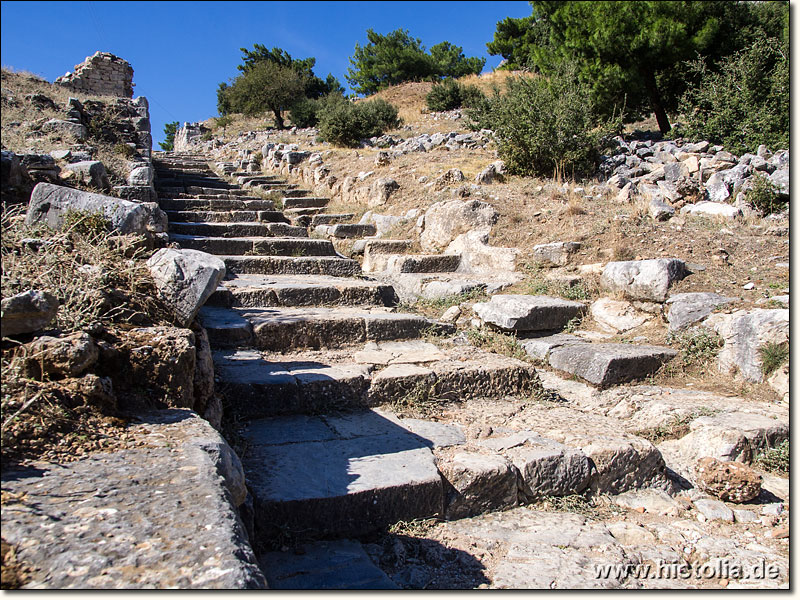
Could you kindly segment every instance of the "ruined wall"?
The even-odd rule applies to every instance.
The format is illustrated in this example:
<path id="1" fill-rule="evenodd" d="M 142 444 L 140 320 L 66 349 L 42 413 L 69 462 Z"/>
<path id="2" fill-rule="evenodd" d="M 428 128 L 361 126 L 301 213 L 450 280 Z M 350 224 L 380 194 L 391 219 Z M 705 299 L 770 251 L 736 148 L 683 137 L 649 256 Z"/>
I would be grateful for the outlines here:
<path id="1" fill-rule="evenodd" d="M 102 95 L 133 98 L 133 69 L 128 62 L 112 54 L 98 51 L 82 63 L 75 66 L 75 71 L 58 78 L 54 83 L 74 91 L 92 95 Z"/>

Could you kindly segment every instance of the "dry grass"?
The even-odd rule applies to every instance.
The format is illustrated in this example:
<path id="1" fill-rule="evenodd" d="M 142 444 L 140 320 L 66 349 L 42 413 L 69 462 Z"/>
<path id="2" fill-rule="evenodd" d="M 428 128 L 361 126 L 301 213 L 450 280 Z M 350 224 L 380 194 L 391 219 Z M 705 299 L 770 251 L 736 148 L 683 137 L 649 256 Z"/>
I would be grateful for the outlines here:
<path id="1" fill-rule="evenodd" d="M 108 103 L 109 97 L 87 95 L 52 84 L 33 74 L 23 71 L 16 71 L 9 67 L 3 67 L 0 76 L 2 91 L 2 109 L 0 116 L 2 127 L 1 145 L 3 149 L 11 150 L 18 154 L 33 153 L 48 153 L 57 149 L 66 149 L 79 142 L 71 136 L 42 131 L 41 127 L 47 121 L 54 118 L 65 119 L 68 99 L 75 96 L 80 102 L 93 101 Z M 112 184 L 124 184 L 127 171 L 127 159 L 114 144 L 91 138 L 85 142 L 95 148 L 95 159 L 101 161 L 106 167 Z M 54 106 L 46 105 L 35 106 L 26 98 L 34 94 L 45 96 L 53 102 Z"/>
<path id="2" fill-rule="evenodd" d="M 143 259 L 146 251 L 138 248 L 142 241 L 134 236 L 112 236 L 103 231 L 78 232 L 85 219 L 75 219 L 71 229 L 53 231 L 44 226 L 23 226 L 21 213 L 22 206 L 4 211 L 2 215 L 2 296 L 6 298 L 30 289 L 46 290 L 56 295 L 61 302 L 54 326 L 66 332 L 77 330 L 97 321 L 143 323 L 166 319 L 165 310 L 156 299 L 155 287 Z"/>

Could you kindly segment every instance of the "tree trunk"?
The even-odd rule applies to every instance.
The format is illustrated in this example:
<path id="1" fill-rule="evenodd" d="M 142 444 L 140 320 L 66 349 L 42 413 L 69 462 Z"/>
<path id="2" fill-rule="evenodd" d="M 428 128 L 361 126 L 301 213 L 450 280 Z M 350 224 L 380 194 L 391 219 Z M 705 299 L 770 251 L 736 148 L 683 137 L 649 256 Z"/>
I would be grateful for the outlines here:
<path id="1" fill-rule="evenodd" d="M 645 87 L 648 93 L 653 111 L 656 117 L 661 134 L 666 134 L 671 128 L 669 120 L 661 101 L 661 95 L 658 89 L 654 73 L 653 71 L 641 72 L 643 78 Z"/>
<path id="2" fill-rule="evenodd" d="M 285 127 L 284 121 L 280 110 L 278 109 L 273 109 L 273 111 L 276 127 L 279 129 L 284 129 Z"/>

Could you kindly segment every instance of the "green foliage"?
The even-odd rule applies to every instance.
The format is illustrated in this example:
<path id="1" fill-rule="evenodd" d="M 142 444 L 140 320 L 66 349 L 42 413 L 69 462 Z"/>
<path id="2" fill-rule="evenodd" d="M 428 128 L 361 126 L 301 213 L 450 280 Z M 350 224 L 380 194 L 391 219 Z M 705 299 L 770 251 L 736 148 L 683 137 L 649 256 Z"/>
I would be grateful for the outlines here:
<path id="1" fill-rule="evenodd" d="M 294 69 L 269 61 L 259 61 L 236 78 L 231 85 L 221 89 L 227 106 L 231 112 L 238 112 L 253 116 L 273 112 L 276 128 L 284 129 L 282 113 L 303 97 L 304 92 L 303 81 Z"/>
<path id="2" fill-rule="evenodd" d="M 757 175 L 752 180 L 752 188 L 746 192 L 747 201 L 756 209 L 764 215 L 772 214 L 778 212 L 784 208 L 786 202 L 781 200 L 778 194 L 778 187 L 769 180 L 767 176 Z"/>
<path id="3" fill-rule="evenodd" d="M 687 120 L 686 136 L 695 139 L 701 138 L 724 144 L 730 151 L 739 154 L 753 150 L 762 143 L 774 148 L 789 148 L 789 74 L 790 70 L 788 42 L 780 43 L 777 38 L 760 37 L 750 47 L 722 60 L 718 66 L 718 72 L 712 72 L 705 62 L 699 60 L 690 64 L 690 68 L 701 80 L 696 88 L 689 89 L 682 99 L 680 107 Z"/>
<path id="4" fill-rule="evenodd" d="M 485 59 L 468 58 L 463 55 L 462 48 L 445 41 L 432 47 L 429 55 L 419 39 L 411 37 L 408 30 L 398 29 L 385 35 L 377 33 L 371 29 L 367 29 L 368 44 L 363 47 L 357 43 L 346 78 L 356 91 L 361 94 L 372 94 L 392 85 L 410 81 L 434 80 L 446 77 L 458 77 L 472 73 L 479 74 L 485 63 Z"/>
<path id="5" fill-rule="evenodd" d="M 486 59 L 475 57 L 466 58 L 460 46 L 456 46 L 447 41 L 445 41 L 430 47 L 430 55 L 433 66 L 434 74 L 439 77 L 444 77 L 457 78 L 472 74 L 479 74 L 482 70 L 485 64 Z"/>
<path id="6" fill-rule="evenodd" d="M 172 151 L 174 148 L 174 140 L 177 130 L 179 126 L 179 122 L 175 121 L 175 122 L 166 123 L 164 127 L 164 132 L 166 137 L 164 142 L 158 142 L 161 149 L 165 151 Z"/>
<path id="7" fill-rule="evenodd" d="M 507 18 L 497 23 L 497 28 L 492 42 L 486 43 L 489 55 L 500 55 L 507 61 L 501 68 L 509 70 L 528 69 L 537 70 L 531 59 L 535 48 L 549 46 L 550 34 L 550 22 L 535 15 L 519 19 Z"/>
<path id="8" fill-rule="evenodd" d="M 447 79 L 434 85 L 426 97 L 427 108 L 432 111 L 443 111 L 452 110 L 463 106 L 470 107 L 478 106 L 480 102 L 485 101 L 485 97 L 481 91 L 475 86 L 462 84 L 452 79 Z"/>
<path id="9" fill-rule="evenodd" d="M 73 232 L 88 238 L 95 238 L 105 234 L 111 229 L 111 222 L 102 211 L 93 212 L 89 211 L 69 210 L 62 216 L 62 230 L 69 232 Z"/>
<path id="10" fill-rule="evenodd" d="M 291 109 L 289 116 L 291 121 L 295 126 L 303 128 L 316 126 L 318 122 L 318 102 L 315 100 L 304 98 L 294 104 Z"/>
<path id="11" fill-rule="evenodd" d="M 331 95 L 326 102 L 320 104 L 318 112 L 320 137 L 323 141 L 327 141 L 338 145 L 354 147 L 363 139 L 379 135 L 390 129 L 398 127 L 400 123 L 396 107 L 381 99 L 376 99 L 364 102 L 352 103 L 339 96 Z"/>
<path id="12" fill-rule="evenodd" d="M 762 370 L 764 377 L 768 377 L 782 365 L 789 357 L 789 347 L 788 343 L 767 343 L 758 349 Z"/>
<path id="13" fill-rule="evenodd" d="M 788 43 L 788 2 L 749 2 L 711 1 L 662 2 L 656 1 L 603 2 L 549 1 L 532 1 L 532 15 L 521 19 L 506 19 L 498 23 L 494 38 L 487 46 L 490 54 L 503 56 L 507 61 L 505 68 L 526 68 L 535 72 L 552 73 L 563 59 L 578 61 L 581 79 L 590 85 L 594 104 L 605 109 L 605 117 L 624 104 L 631 120 L 639 119 L 652 109 L 663 133 L 671 129 L 666 112 L 676 110 L 682 93 L 700 82 L 696 75 L 678 67 L 681 63 L 700 55 L 713 64 L 737 51 L 747 48 L 760 36 L 777 37 Z"/>
<path id="14" fill-rule="evenodd" d="M 790 444 L 788 438 L 774 448 L 767 448 L 762 452 L 757 455 L 754 461 L 756 465 L 767 471 L 779 474 L 788 474 L 790 465 Z"/>
<path id="15" fill-rule="evenodd" d="M 591 100 L 590 89 L 578 79 L 574 65 L 565 61 L 549 78 L 542 77 L 508 78 L 507 93 L 503 95 L 496 93 L 477 108 L 468 111 L 474 128 L 488 128 L 493 130 L 500 157 L 505 161 L 509 171 L 514 174 L 548 176 L 564 174 L 575 176 L 594 173 L 599 162 L 600 153 L 609 139 L 620 131 L 622 122 L 621 115 L 613 116 L 601 122 Z"/>
<path id="16" fill-rule="evenodd" d="M 222 128 L 224 132 L 228 125 L 232 124 L 233 120 L 232 116 L 228 115 L 224 115 L 219 117 L 215 118 L 214 123 L 214 128 Z"/>
<path id="17" fill-rule="evenodd" d="M 515 336 L 494 331 L 487 329 L 479 329 L 473 328 L 466 331 L 467 338 L 471 344 L 480 349 L 528 362 L 533 360 L 527 353 Z"/>
<path id="18" fill-rule="evenodd" d="M 637 431 L 634 434 L 648 440 L 655 444 L 666 440 L 679 439 L 691 432 L 690 424 L 699 417 L 706 416 L 712 416 L 719 411 L 703 407 L 684 414 L 674 416 L 663 423 L 654 427 Z"/>
<path id="19" fill-rule="evenodd" d="M 685 330 L 669 334 L 667 338 L 667 343 L 678 345 L 680 352 L 680 362 L 682 368 L 688 368 L 693 366 L 710 364 L 717 355 L 724 342 L 719 335 L 710 330 L 694 327 Z"/>
<path id="20" fill-rule="evenodd" d="M 269 62 L 279 66 L 290 68 L 296 72 L 303 83 L 303 95 L 308 98 L 318 98 L 331 93 L 343 93 L 344 89 L 336 78 L 330 73 L 324 81 L 315 75 L 312 70 L 317 60 L 313 57 L 302 59 L 293 59 L 289 53 L 280 48 L 274 47 L 270 50 L 260 44 L 254 44 L 253 51 L 241 47 L 243 64 L 236 68 L 245 74 L 261 62 Z"/>

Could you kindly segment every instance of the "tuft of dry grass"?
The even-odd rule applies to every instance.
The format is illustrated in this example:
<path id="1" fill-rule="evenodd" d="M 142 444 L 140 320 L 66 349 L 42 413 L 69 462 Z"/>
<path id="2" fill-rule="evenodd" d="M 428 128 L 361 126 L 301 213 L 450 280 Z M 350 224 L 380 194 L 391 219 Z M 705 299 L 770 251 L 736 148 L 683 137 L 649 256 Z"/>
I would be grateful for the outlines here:
<path id="1" fill-rule="evenodd" d="M 143 323 L 166 318 L 166 310 L 156 299 L 155 286 L 143 259 L 146 253 L 141 238 L 134 236 L 115 236 L 97 227 L 85 227 L 92 219 L 92 215 L 76 216 L 67 229 L 55 231 L 41 225 L 25 226 L 22 219 L 23 206 L 5 209 L 2 214 L 2 294 L 4 298 L 32 289 L 48 290 L 58 297 L 60 305 L 54 326 L 65 332 L 74 331 L 98 321 Z"/>

